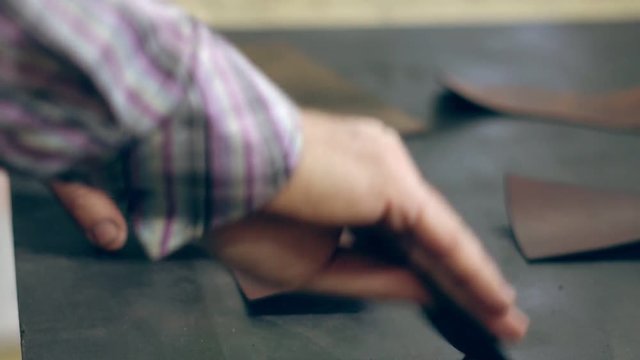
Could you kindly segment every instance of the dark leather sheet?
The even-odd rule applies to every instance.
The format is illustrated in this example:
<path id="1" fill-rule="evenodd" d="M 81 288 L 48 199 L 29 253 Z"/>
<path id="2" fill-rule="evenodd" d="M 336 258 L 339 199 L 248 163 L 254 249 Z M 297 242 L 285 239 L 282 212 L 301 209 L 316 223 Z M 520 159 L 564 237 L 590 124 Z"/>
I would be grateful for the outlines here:
<path id="1" fill-rule="evenodd" d="M 513 230 L 524 255 L 529 259 L 537 259 L 567 255 L 610 248 L 623 245 L 640 239 L 640 195 L 636 194 L 596 189 L 574 185 L 536 180 L 518 176 L 507 176 L 506 183 L 508 208 Z"/>
<path id="2" fill-rule="evenodd" d="M 509 84 L 485 84 L 466 79 L 458 78 L 452 75 L 446 75 L 441 82 L 446 89 L 475 104 L 500 113 L 521 116 L 541 118 L 591 126 L 626 129 L 640 129 L 640 87 L 600 94 L 583 94 L 576 90 L 572 92 L 567 91 L 561 92 L 540 88 L 520 86 Z M 518 74 L 513 74 L 516 79 Z"/>

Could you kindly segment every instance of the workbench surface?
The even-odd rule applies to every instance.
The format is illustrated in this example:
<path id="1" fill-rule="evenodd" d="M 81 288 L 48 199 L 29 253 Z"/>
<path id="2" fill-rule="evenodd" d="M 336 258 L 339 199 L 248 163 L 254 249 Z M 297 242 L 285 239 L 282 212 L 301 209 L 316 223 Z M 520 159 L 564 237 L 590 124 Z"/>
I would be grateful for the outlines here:
<path id="1" fill-rule="evenodd" d="M 229 34 L 235 41 L 276 40 L 289 42 L 348 79 L 424 120 L 437 123 L 432 133 L 407 139 L 409 148 L 426 177 L 442 190 L 475 230 L 520 292 L 519 302 L 532 319 L 531 332 L 524 342 L 510 349 L 515 359 L 636 360 L 640 351 L 640 249 L 630 249 L 625 252 L 556 262 L 527 263 L 518 251 L 510 230 L 504 203 L 503 176 L 509 172 L 545 179 L 640 192 L 640 135 L 608 131 L 503 116 L 455 107 L 448 97 L 442 101 L 436 79 L 441 71 L 506 80 L 553 89 L 595 92 L 626 88 L 640 84 L 640 24 L 612 25 L 536 25 L 458 28 L 244 33 Z M 338 305 L 331 314 L 248 317 L 234 283 L 226 269 L 191 248 L 164 262 L 150 264 L 133 242 L 120 255 L 108 256 L 95 252 L 52 198 L 15 189 L 13 199 L 19 300 L 25 360 L 201 359 L 362 360 L 461 359 L 460 355 L 436 335 L 412 305 L 371 303 Z"/>

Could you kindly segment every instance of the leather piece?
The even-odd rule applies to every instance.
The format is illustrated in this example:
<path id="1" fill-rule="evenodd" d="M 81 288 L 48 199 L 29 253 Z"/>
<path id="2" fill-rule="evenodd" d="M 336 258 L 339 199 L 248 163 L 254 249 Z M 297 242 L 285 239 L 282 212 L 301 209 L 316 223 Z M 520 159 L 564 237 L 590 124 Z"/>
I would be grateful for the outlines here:
<path id="1" fill-rule="evenodd" d="M 640 87 L 632 88 L 627 90 L 605 94 L 584 94 L 554 91 L 544 89 L 503 84 L 485 84 L 451 76 L 445 76 L 442 81 L 443 86 L 449 91 L 472 103 L 499 113 L 531 117 L 536 117 L 592 126 L 626 129 L 640 129 Z"/>
<path id="2" fill-rule="evenodd" d="M 265 298 L 286 292 L 286 290 L 267 285 L 248 276 L 246 276 L 239 272 L 235 271 L 234 270 L 233 275 L 240 290 L 245 298 L 249 301 L 253 301 Z"/>
<path id="3" fill-rule="evenodd" d="M 567 184 L 543 181 L 512 175 L 506 178 L 507 203 L 511 224 L 520 248 L 527 259 L 533 260 L 607 249 L 631 243 L 640 239 L 640 195 L 613 191 L 596 189 Z"/>
<path id="4" fill-rule="evenodd" d="M 290 96 L 300 105 L 338 113 L 369 116 L 377 118 L 403 134 L 413 134 L 427 130 L 426 123 L 417 119 L 401 110 L 382 101 L 376 97 L 357 87 L 330 69 L 318 63 L 293 47 L 284 43 L 270 42 L 240 44 L 239 48 L 262 70 Z"/>
<path id="5" fill-rule="evenodd" d="M 245 309 L 248 315 L 254 316 L 275 315 L 318 314 L 356 313 L 361 312 L 364 308 L 364 304 L 361 300 L 349 298 L 344 298 L 326 295 L 298 292 L 294 290 L 272 287 L 234 270 L 233 275 L 245 305 Z"/>

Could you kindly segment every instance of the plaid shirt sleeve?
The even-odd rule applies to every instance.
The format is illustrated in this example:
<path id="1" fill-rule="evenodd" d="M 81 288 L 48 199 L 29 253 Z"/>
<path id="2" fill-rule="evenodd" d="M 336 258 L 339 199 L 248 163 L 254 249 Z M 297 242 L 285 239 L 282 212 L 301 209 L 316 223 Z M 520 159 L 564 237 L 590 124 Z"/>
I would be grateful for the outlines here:
<path id="1" fill-rule="evenodd" d="M 115 156 L 124 157 L 129 169 L 125 172 L 134 203 L 129 214 L 134 230 L 151 259 L 162 258 L 186 243 L 203 237 L 211 228 L 240 217 L 264 205 L 286 182 L 297 162 L 302 140 L 296 106 L 224 39 L 171 5 L 155 0 L 9 0 L 0 5 L 0 165 L 44 178 L 50 178 L 74 168 L 102 163 Z"/>

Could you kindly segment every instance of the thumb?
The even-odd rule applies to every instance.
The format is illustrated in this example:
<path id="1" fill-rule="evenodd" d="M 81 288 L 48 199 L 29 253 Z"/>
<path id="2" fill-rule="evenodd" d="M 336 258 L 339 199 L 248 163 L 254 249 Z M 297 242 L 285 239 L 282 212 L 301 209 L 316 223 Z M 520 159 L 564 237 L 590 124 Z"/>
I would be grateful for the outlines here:
<path id="1" fill-rule="evenodd" d="M 104 250 L 111 251 L 115 251 L 121 249 L 126 242 L 127 234 L 127 228 L 125 219 L 116 205 L 110 197 L 104 191 L 79 183 L 52 182 L 51 189 L 67 210 L 77 222 L 84 231 L 93 244 Z"/>

